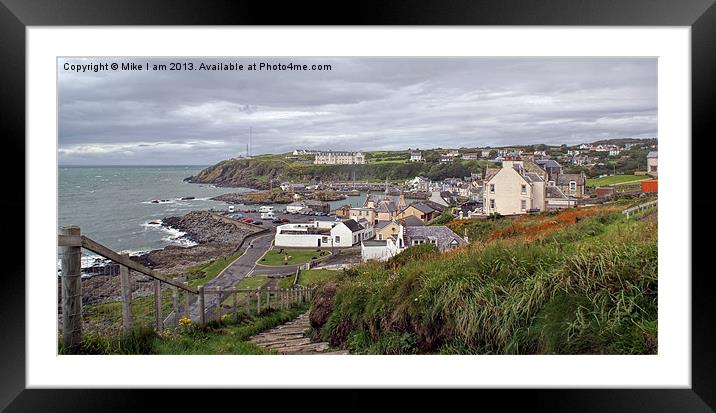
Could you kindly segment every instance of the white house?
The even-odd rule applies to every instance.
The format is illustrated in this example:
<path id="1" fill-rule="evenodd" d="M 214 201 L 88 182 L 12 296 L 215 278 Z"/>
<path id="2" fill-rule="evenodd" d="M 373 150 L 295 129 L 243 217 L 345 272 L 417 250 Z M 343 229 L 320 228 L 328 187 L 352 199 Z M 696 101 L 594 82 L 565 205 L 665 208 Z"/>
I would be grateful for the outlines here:
<path id="1" fill-rule="evenodd" d="M 486 179 L 483 191 L 484 203 L 484 210 L 486 214 L 498 213 L 504 215 L 524 214 L 531 210 L 545 211 L 545 182 L 537 173 L 525 171 L 521 160 L 504 160 L 501 168 L 496 173 L 488 169 L 489 174 Z"/>
<path id="2" fill-rule="evenodd" d="M 413 162 L 419 162 L 423 161 L 422 154 L 420 151 L 416 150 L 417 151 L 410 151 L 410 161 Z"/>
<path id="3" fill-rule="evenodd" d="M 274 245 L 282 247 L 321 247 L 325 248 L 329 247 L 346 248 L 357 244 L 363 240 L 372 237 L 372 226 L 368 225 L 364 226 L 354 220 L 336 221 L 325 221 L 317 220 L 309 223 L 286 224 L 278 226 L 276 231 Z"/>
<path id="4" fill-rule="evenodd" d="M 364 153 L 360 152 L 332 151 L 323 151 L 315 153 L 315 157 L 314 164 L 366 164 Z"/>
<path id="5" fill-rule="evenodd" d="M 654 176 L 658 176 L 658 152 L 656 151 L 650 151 L 647 155 L 647 173 Z"/>
<path id="6" fill-rule="evenodd" d="M 448 251 L 462 246 L 467 245 L 467 241 L 445 226 L 406 226 L 400 225 L 398 233 L 383 240 L 366 240 L 361 243 L 361 257 L 363 261 L 374 260 L 384 261 L 400 253 L 407 248 L 411 246 L 429 243 L 434 245 L 442 252 Z"/>

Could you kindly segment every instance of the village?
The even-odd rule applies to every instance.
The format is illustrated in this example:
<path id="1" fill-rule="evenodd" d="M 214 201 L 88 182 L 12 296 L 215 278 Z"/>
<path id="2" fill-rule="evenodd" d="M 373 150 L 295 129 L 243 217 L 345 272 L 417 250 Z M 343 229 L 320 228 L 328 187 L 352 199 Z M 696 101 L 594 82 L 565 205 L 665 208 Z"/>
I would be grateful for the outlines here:
<path id="1" fill-rule="evenodd" d="M 373 260 L 386 261 L 412 246 L 429 243 L 444 252 L 469 244 L 468 234 L 458 234 L 443 224 L 455 219 L 485 219 L 557 211 L 569 208 L 584 208 L 608 202 L 617 195 L 635 196 L 657 192 L 658 158 L 655 144 L 634 142 L 619 146 L 615 144 L 583 144 L 573 147 L 559 146 L 530 151 L 517 148 L 455 149 L 428 151 L 409 149 L 402 154 L 404 163 L 433 162 L 441 164 L 466 161 L 484 160 L 488 165 L 480 172 L 434 180 L 420 175 L 402 182 L 281 182 L 281 190 L 293 194 L 294 201 L 283 208 L 264 205 L 257 211 L 250 208 L 244 212 L 260 212 L 260 218 L 243 218 L 244 222 L 258 224 L 267 219 L 276 225 L 273 248 L 326 248 L 335 250 L 360 248 L 360 258 L 363 262 Z M 370 161 L 364 152 L 297 150 L 285 157 L 317 165 L 365 165 Z M 607 174 L 593 178 L 594 182 L 604 181 L 605 185 L 589 184 L 585 169 L 603 167 L 606 160 L 619 158 L 622 152 L 636 149 L 649 150 L 637 171 L 627 174 Z M 307 198 L 312 192 L 332 190 L 347 197 L 366 192 L 362 204 L 347 204 L 332 208 L 329 203 Z M 609 184 L 611 178 L 617 184 Z"/>

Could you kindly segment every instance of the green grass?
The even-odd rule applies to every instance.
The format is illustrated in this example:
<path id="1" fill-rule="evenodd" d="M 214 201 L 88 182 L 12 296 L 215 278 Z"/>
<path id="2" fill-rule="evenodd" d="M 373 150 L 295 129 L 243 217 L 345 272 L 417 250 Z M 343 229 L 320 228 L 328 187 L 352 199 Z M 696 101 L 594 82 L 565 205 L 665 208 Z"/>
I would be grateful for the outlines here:
<path id="1" fill-rule="evenodd" d="M 341 271 L 330 270 L 326 269 L 312 269 L 306 270 L 300 272 L 298 284 L 304 286 L 310 287 L 311 286 L 318 286 L 332 280 L 335 280 L 341 272 Z"/>
<path id="2" fill-rule="evenodd" d="M 242 249 L 227 257 L 219 258 L 210 262 L 210 263 L 190 268 L 187 272 L 189 276 L 189 285 L 194 288 L 198 287 L 217 277 L 221 271 L 222 271 L 235 260 L 244 253 L 245 249 Z"/>
<path id="3" fill-rule="evenodd" d="M 261 265 L 273 266 L 292 265 L 301 264 L 316 260 L 329 255 L 331 252 L 325 250 L 309 249 L 294 249 L 276 248 L 268 251 L 257 263 Z"/>
<path id="4" fill-rule="evenodd" d="M 623 184 L 628 183 L 635 183 L 647 179 L 652 179 L 648 176 L 626 175 L 617 175 L 613 176 L 609 176 L 598 178 L 590 178 L 586 180 L 586 185 L 594 187 L 601 186 L 610 186 Z"/>
<path id="5" fill-rule="evenodd" d="M 212 321 L 203 330 L 193 326 L 168 329 L 160 334 L 147 327 L 137 327 L 128 335 L 91 332 L 85 333 L 79 354 L 95 354 L 99 355 L 118 354 L 143 354 L 147 355 L 162 354 L 193 354 L 197 355 L 230 354 L 238 355 L 251 354 L 277 354 L 276 351 L 260 348 L 246 340 L 252 336 L 289 321 L 306 311 L 307 305 L 288 309 L 272 310 L 257 316 L 244 316 L 236 322 L 230 321 L 220 322 Z M 60 343 L 59 354 L 65 354 L 65 350 Z"/>
<path id="6" fill-rule="evenodd" d="M 441 254 L 423 246 L 413 247 L 385 263 L 370 262 L 349 270 L 336 279 L 337 287 L 329 286 L 318 290 L 316 302 L 325 302 L 329 293 L 334 303 L 331 312 L 318 332 L 321 338 L 358 354 L 654 354 L 657 350 L 657 223 L 627 219 L 610 207 L 603 207 L 597 214 L 561 224 L 552 233 L 528 242 L 518 236 L 477 243 L 447 254 Z M 521 221 L 524 228 L 570 216 L 570 210 L 563 213 L 532 217 Z"/>

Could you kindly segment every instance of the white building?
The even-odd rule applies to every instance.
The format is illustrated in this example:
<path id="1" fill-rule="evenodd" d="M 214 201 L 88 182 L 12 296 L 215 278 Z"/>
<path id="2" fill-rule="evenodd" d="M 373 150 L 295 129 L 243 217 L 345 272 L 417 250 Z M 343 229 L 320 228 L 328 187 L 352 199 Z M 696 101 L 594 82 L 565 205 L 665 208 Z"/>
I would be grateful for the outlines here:
<path id="1" fill-rule="evenodd" d="M 483 194 L 484 199 L 483 203 L 485 214 L 499 213 L 501 215 L 509 215 L 524 214 L 531 210 L 545 211 L 545 182 L 537 173 L 525 171 L 521 160 L 504 160 L 501 168 L 496 173 L 492 172 L 486 178 Z"/>
<path id="2" fill-rule="evenodd" d="M 367 220 L 363 226 L 354 220 L 336 221 L 325 221 L 318 220 L 308 223 L 285 224 L 277 227 L 274 244 L 281 247 L 305 247 L 309 248 L 316 247 L 328 248 L 332 247 L 343 248 L 350 247 L 366 239 L 372 238 L 372 225 L 368 225 Z"/>
<path id="3" fill-rule="evenodd" d="M 385 261 L 401 252 L 411 246 L 429 243 L 434 245 L 442 252 L 448 251 L 468 244 L 468 242 L 457 234 L 445 226 L 407 226 L 399 225 L 398 233 L 383 240 L 366 240 L 361 243 L 361 257 L 363 261 L 374 260 Z"/>
<path id="4" fill-rule="evenodd" d="M 413 162 L 419 162 L 423 161 L 422 153 L 420 151 L 416 150 L 417 151 L 410 151 L 410 161 Z"/>
<path id="5" fill-rule="evenodd" d="M 365 156 L 360 152 L 329 151 L 316 152 L 314 164 L 365 164 Z"/>
<path id="6" fill-rule="evenodd" d="M 654 176 L 658 176 L 658 152 L 656 151 L 650 151 L 647 155 L 647 173 Z"/>

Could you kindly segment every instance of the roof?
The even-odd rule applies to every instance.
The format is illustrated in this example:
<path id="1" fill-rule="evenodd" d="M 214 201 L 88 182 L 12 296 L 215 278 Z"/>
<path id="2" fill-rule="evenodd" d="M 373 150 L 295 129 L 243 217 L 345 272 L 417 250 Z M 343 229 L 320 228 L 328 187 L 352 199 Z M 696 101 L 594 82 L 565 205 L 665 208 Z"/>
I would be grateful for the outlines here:
<path id="1" fill-rule="evenodd" d="M 551 159 L 547 159 L 549 160 L 536 160 L 533 162 L 545 168 L 561 168 L 561 165 L 555 161 Z"/>
<path id="2" fill-rule="evenodd" d="M 579 185 L 583 185 L 584 183 L 584 175 L 580 174 L 560 174 L 557 176 L 557 180 L 556 184 L 559 185 L 568 185 L 570 181 L 574 181 Z"/>
<path id="3" fill-rule="evenodd" d="M 387 244 L 387 240 L 363 240 L 362 242 L 363 246 L 369 247 L 372 246 L 386 246 Z"/>
<path id="4" fill-rule="evenodd" d="M 566 199 L 567 197 L 558 187 L 554 186 L 548 186 L 546 189 L 546 198 L 561 198 Z"/>
<path id="5" fill-rule="evenodd" d="M 491 180 L 501 169 L 502 168 L 488 168 L 490 167 L 486 168 L 485 176 L 484 180 L 487 181 Z"/>
<path id="6" fill-rule="evenodd" d="M 421 212 L 426 213 L 432 213 L 430 212 L 436 211 L 436 209 L 422 202 L 417 202 L 419 203 L 414 203 L 405 208 L 413 207 Z"/>
<path id="7" fill-rule="evenodd" d="M 447 207 L 443 205 L 428 199 L 420 202 L 432 208 L 437 211 L 442 212 L 447 208 Z"/>
<path id="8" fill-rule="evenodd" d="M 345 225 L 352 231 L 350 232 L 358 232 L 363 230 L 364 229 L 359 223 L 352 219 L 347 220 L 341 222 Z"/>
<path id="9" fill-rule="evenodd" d="M 379 230 L 384 228 L 391 224 L 394 221 L 381 220 L 383 221 L 378 221 L 376 225 L 374 226 L 375 230 Z"/>
<path id="10" fill-rule="evenodd" d="M 658 158 L 657 153 L 658 155 L 658 151 L 651 151 L 647 154 L 647 158 Z"/>
<path id="11" fill-rule="evenodd" d="M 404 236 L 405 236 L 406 245 L 412 245 L 412 240 L 424 240 L 428 243 L 434 240 L 437 246 L 441 250 L 449 249 L 452 245 L 460 246 L 467 245 L 466 241 L 446 226 L 417 226 L 415 227 L 406 227 Z"/>
<path id="12" fill-rule="evenodd" d="M 409 215 L 402 219 L 401 218 L 401 222 L 403 222 L 405 227 L 418 226 L 422 226 L 424 225 L 423 221 L 416 217 L 412 215 Z"/>
<path id="13" fill-rule="evenodd" d="M 396 205 L 391 201 L 383 201 L 378 204 L 375 208 L 376 212 L 395 212 L 397 209 Z"/>

